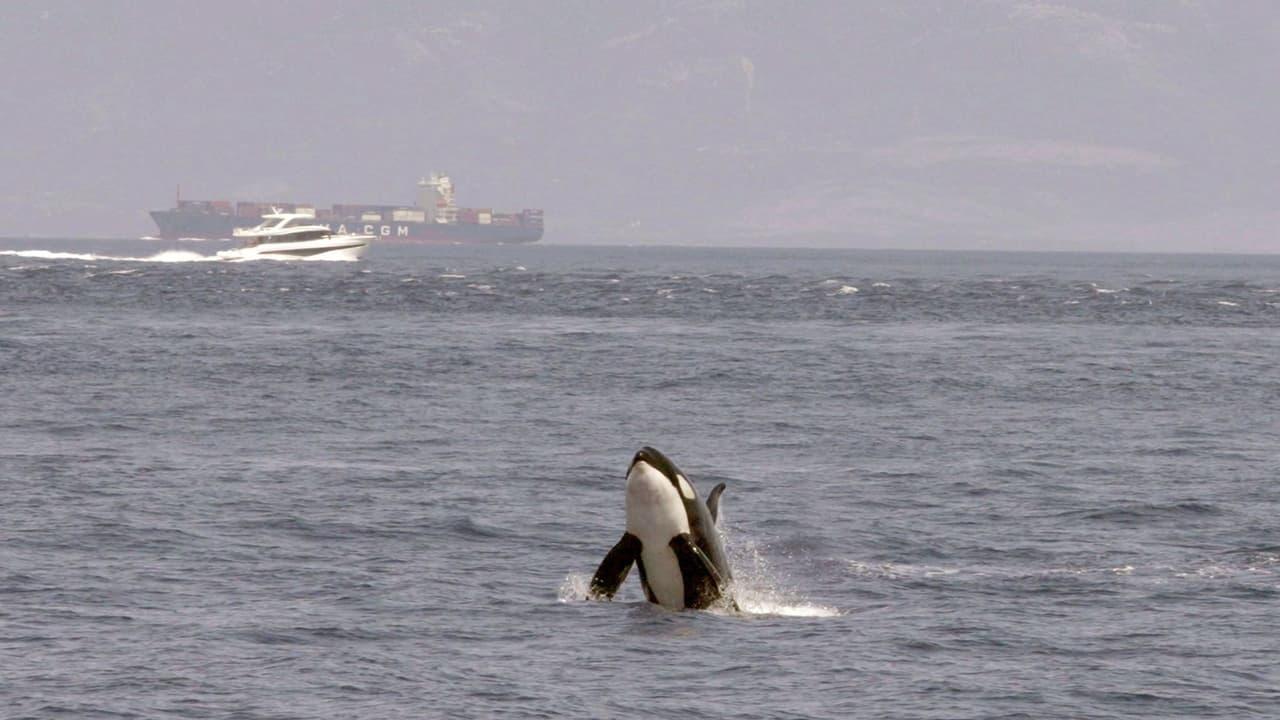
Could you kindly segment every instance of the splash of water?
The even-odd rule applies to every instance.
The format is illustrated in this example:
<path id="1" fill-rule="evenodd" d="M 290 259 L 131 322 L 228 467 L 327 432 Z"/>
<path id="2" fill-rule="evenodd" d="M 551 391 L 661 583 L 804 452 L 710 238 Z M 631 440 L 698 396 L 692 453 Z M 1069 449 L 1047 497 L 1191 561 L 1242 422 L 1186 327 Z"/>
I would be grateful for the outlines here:
<path id="1" fill-rule="evenodd" d="M 727 550 L 735 578 L 729 591 L 738 606 L 736 611 L 726 605 L 710 608 L 709 612 L 724 615 L 807 618 L 824 618 L 837 617 L 843 614 L 839 609 L 813 603 L 785 584 L 778 573 L 772 569 L 764 551 L 754 540 L 735 537 L 733 542 L 726 542 Z M 558 601 L 564 603 L 589 601 L 591 575 L 582 573 L 570 573 L 562 582 L 558 591 Z"/>
<path id="2" fill-rule="evenodd" d="M 558 591 L 558 600 L 562 603 L 580 602 L 588 600 L 591 576 L 583 573 L 571 573 L 563 581 Z"/>
<path id="3" fill-rule="evenodd" d="M 839 609 L 812 603 L 795 589 L 788 586 L 781 573 L 773 569 L 763 548 L 753 539 L 735 536 L 726 544 L 735 576 L 731 592 L 743 614 L 750 615 L 807 618 L 822 618 L 837 617 L 843 614 Z"/>

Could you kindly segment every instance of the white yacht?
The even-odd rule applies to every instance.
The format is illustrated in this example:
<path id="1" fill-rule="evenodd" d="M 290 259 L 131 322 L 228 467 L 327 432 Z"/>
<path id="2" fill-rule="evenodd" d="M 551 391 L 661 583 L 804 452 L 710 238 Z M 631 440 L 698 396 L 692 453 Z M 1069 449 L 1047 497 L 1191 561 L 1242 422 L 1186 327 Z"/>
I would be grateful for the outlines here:
<path id="1" fill-rule="evenodd" d="M 263 215 L 263 223 L 251 228 L 238 228 L 233 231 L 234 236 L 242 241 L 238 248 L 217 252 L 217 258 L 227 260 L 276 259 L 337 260 L 359 260 L 374 236 L 332 232 L 328 226 L 317 224 L 313 216 L 297 213 L 275 212 Z"/>

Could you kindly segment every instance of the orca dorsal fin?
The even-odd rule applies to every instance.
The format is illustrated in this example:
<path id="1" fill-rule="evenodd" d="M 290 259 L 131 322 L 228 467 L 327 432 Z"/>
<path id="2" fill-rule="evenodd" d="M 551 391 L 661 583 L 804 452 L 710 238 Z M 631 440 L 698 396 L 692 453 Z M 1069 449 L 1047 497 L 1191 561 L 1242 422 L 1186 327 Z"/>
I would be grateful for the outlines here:
<path id="1" fill-rule="evenodd" d="M 719 515 L 719 505 L 720 497 L 726 487 L 726 483 L 722 482 L 714 487 L 710 492 L 707 498 L 706 505 L 714 521 L 718 523 Z"/>

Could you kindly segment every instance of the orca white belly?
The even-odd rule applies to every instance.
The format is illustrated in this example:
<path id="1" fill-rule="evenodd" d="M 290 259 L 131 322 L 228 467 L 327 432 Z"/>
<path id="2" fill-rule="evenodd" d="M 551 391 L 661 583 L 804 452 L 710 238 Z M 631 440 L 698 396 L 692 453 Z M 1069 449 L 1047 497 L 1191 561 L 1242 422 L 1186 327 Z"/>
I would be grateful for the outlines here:
<path id="1" fill-rule="evenodd" d="M 683 577 L 675 554 L 669 544 L 673 537 L 689 532 L 689 524 L 683 501 L 668 479 L 648 463 L 635 463 L 628 476 L 627 491 L 627 530 L 642 542 L 640 559 L 644 567 L 645 578 L 656 600 L 664 606 L 675 609 L 684 609 Z"/>
<path id="2" fill-rule="evenodd" d="M 685 598 L 682 574 L 675 553 L 666 545 L 654 547 L 645 542 L 641 555 L 641 560 L 645 569 L 645 575 L 649 588 L 657 602 L 665 607 L 676 609 L 684 608 Z"/>

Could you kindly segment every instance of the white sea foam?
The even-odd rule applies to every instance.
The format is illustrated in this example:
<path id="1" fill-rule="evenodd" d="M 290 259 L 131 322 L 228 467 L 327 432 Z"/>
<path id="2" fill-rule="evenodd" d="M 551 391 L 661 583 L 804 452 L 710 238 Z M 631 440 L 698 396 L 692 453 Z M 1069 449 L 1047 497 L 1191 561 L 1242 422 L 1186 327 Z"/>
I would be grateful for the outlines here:
<path id="1" fill-rule="evenodd" d="M 89 254 L 58 252 L 42 250 L 24 250 L 20 251 L 0 251 L 0 255 L 38 259 L 55 260 L 64 259 L 90 261 L 101 259 L 99 256 Z"/>
<path id="2" fill-rule="evenodd" d="M 217 256 L 206 256 L 192 251 L 178 250 L 167 250 L 145 258 L 141 261 L 150 262 L 178 263 L 185 262 L 200 262 L 218 260 Z"/>
<path id="3" fill-rule="evenodd" d="M 897 579 L 915 577 L 936 577 L 960 574 L 959 569 L 928 565 L 919 565 L 889 562 L 875 563 L 867 563 L 855 560 L 850 560 L 845 562 L 854 575 L 889 579 Z"/>
<path id="4" fill-rule="evenodd" d="M 889 581 L 931 579 L 936 582 L 981 583 L 1002 583 L 1068 577 L 1099 580 L 1109 577 L 1118 582 L 1132 582 L 1148 584 L 1164 584 L 1172 580 L 1227 580 L 1235 582 L 1255 582 L 1259 579 L 1268 580 L 1280 573 L 1280 554 L 1255 553 L 1240 562 L 1221 561 L 1217 559 L 1191 560 L 1175 565 L 1144 563 L 1114 565 L 1110 564 L 1072 564 L 1036 567 L 977 565 L 946 567 L 892 563 L 872 563 L 856 560 L 846 560 L 845 564 L 853 575 L 869 581 L 882 580 Z"/>
<path id="5" fill-rule="evenodd" d="M 837 617 L 843 614 L 839 609 L 812 603 L 785 591 L 774 588 L 749 588 L 743 587 L 740 580 L 735 580 L 733 595 L 741 612 L 748 615 L 806 618 L 826 618 Z"/>

